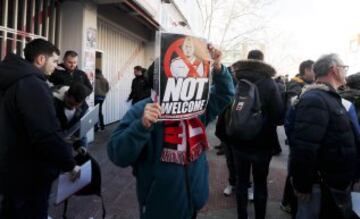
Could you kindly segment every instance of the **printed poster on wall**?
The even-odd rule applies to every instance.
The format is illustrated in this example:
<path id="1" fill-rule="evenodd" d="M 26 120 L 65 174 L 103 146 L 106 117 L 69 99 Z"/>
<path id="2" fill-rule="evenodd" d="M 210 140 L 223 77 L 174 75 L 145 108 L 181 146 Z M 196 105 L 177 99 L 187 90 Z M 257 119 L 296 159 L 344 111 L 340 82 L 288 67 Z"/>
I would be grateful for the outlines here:
<path id="1" fill-rule="evenodd" d="M 187 119 L 198 116 L 204 113 L 208 102 L 210 83 L 210 56 L 207 47 L 207 42 L 203 39 L 187 35 L 166 33 L 161 33 L 160 38 L 160 57 L 159 80 L 159 102 L 162 108 L 162 113 L 161 120 L 178 120 Z"/>

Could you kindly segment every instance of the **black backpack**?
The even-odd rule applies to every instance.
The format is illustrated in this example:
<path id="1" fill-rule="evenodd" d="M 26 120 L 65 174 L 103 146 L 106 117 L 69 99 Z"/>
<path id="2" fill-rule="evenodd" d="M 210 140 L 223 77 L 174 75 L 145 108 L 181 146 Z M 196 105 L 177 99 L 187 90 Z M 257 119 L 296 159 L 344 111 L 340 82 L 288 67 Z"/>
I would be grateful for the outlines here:
<path id="1" fill-rule="evenodd" d="M 261 108 L 261 103 L 257 86 L 253 83 L 244 79 L 240 79 L 237 85 L 237 89 L 232 106 L 230 111 L 229 120 L 226 124 L 226 133 L 232 141 L 250 140 L 259 134 L 262 129 L 264 121 L 264 117 Z M 255 83 L 259 83 L 259 81 Z"/>
<path id="2" fill-rule="evenodd" d="M 89 184 L 74 194 L 77 196 L 83 196 L 96 195 L 100 197 L 102 202 L 102 218 L 105 218 L 106 214 L 106 211 L 104 202 L 101 191 L 101 169 L 99 163 L 88 153 L 84 154 L 77 154 L 74 158 L 76 162 L 77 165 L 82 165 L 88 161 L 91 160 L 91 165 L 92 171 L 91 180 L 90 184 Z M 67 214 L 68 203 L 70 198 L 69 198 L 64 201 L 63 218 L 65 219 L 67 218 L 66 214 Z"/>

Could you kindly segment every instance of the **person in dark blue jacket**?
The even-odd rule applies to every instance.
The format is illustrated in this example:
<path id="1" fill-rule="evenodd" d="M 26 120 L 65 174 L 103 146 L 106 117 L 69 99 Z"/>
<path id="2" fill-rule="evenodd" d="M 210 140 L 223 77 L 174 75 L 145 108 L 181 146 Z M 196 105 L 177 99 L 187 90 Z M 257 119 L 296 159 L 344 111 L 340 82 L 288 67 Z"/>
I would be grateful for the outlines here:
<path id="1" fill-rule="evenodd" d="M 196 214 L 205 204 L 209 196 L 208 167 L 204 144 L 207 143 L 205 135 L 205 126 L 214 119 L 232 99 L 234 94 L 234 88 L 230 74 L 225 66 L 220 63 L 221 51 L 211 49 L 212 53 L 215 60 L 213 72 L 213 85 L 211 88 L 209 102 L 205 113 L 198 118 L 178 121 L 191 129 L 197 127 L 198 138 L 203 140 L 194 148 L 199 149 L 195 151 L 189 150 L 185 158 L 175 162 L 168 157 L 164 156 L 164 148 L 168 142 L 165 138 L 166 134 L 174 130 L 178 130 L 178 126 L 173 126 L 178 122 L 156 122 L 161 114 L 159 104 L 154 102 L 149 98 L 143 100 L 132 106 L 120 122 L 119 126 L 113 133 L 107 147 L 109 158 L 117 165 L 123 167 L 132 166 L 137 182 L 137 195 L 140 211 L 140 219 L 185 219 L 196 218 Z M 191 147 L 192 136 L 186 134 L 187 142 L 187 148 Z"/>
<path id="2" fill-rule="evenodd" d="M 59 133 L 60 128 L 57 121 L 53 100 L 50 89 L 47 84 L 45 76 L 52 73 L 57 64 L 59 50 L 49 42 L 42 39 L 35 39 L 27 44 L 24 51 L 26 60 L 13 54 L 8 54 L 0 65 L 0 154 L 0 193 L 3 197 L 0 209 L 0 218 L 22 219 L 26 218 L 47 219 L 48 201 L 52 182 L 56 179 L 60 171 L 70 171 L 72 177 L 78 175 L 80 169 L 75 164 L 72 154 L 71 146 L 64 142 Z"/>
<path id="3" fill-rule="evenodd" d="M 298 208 L 296 218 L 304 218 L 308 219 L 317 218 L 350 218 L 352 213 L 351 210 L 351 203 L 340 202 L 332 197 L 336 197 L 334 191 L 337 190 L 337 194 L 342 193 L 342 200 L 351 200 L 349 189 L 356 177 L 357 155 L 357 134 L 353 129 L 351 120 L 348 115 L 347 111 L 343 106 L 341 97 L 336 91 L 340 86 L 345 84 L 345 77 L 348 68 L 336 54 L 330 54 L 321 57 L 314 65 L 314 70 L 316 78 L 316 84 L 308 87 L 303 91 L 297 104 L 294 124 L 294 128 L 290 135 L 290 157 L 289 170 L 291 174 L 293 186 L 298 200 Z"/>

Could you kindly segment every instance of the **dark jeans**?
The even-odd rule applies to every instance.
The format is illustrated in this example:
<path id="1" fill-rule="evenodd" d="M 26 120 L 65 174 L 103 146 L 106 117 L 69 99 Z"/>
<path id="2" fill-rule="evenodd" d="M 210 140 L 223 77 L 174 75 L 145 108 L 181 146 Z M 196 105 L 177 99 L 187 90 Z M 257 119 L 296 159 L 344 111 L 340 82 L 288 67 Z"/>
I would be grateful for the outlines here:
<path id="1" fill-rule="evenodd" d="M 228 182 L 229 180 L 229 185 L 234 186 L 236 185 L 236 181 L 235 166 L 234 162 L 233 151 L 232 147 L 224 142 L 221 143 L 221 144 L 224 148 L 226 160 L 229 175 Z"/>
<path id="2" fill-rule="evenodd" d="M 238 219 L 247 219 L 248 217 L 247 211 L 248 193 L 248 188 L 250 177 L 250 169 L 252 169 L 253 180 L 254 188 L 254 196 L 255 218 L 258 219 L 265 219 L 267 198 L 268 194 L 267 189 L 267 178 L 269 170 L 269 165 L 271 158 L 271 154 L 261 153 L 251 153 L 241 152 L 234 149 L 233 152 L 236 171 L 237 180 L 236 187 L 237 209 L 238 213 Z"/>
<path id="3" fill-rule="evenodd" d="M 102 110 L 102 106 L 105 99 L 95 99 L 95 105 L 99 104 L 99 124 L 95 125 L 97 126 L 99 125 L 101 129 L 104 129 L 105 125 L 104 124 L 104 120 Z"/>
<path id="4" fill-rule="evenodd" d="M 0 209 L 0 218 L 5 219 L 9 218 L 10 219 L 48 219 L 48 200 L 51 188 L 51 183 L 47 184 L 49 185 L 44 186 L 36 192 L 30 191 L 26 194 L 4 194 Z"/>

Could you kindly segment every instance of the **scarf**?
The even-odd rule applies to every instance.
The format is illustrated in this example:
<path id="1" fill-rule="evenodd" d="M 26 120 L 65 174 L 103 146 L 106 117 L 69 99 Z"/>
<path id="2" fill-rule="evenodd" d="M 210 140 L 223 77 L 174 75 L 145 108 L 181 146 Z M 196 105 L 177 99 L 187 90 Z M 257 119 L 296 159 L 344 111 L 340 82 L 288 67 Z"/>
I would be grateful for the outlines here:
<path id="1" fill-rule="evenodd" d="M 204 151 L 209 148 L 209 144 L 206 135 L 204 126 L 201 121 L 197 118 L 193 118 L 193 119 L 177 121 L 165 121 L 164 136 L 164 147 L 161 156 L 161 161 L 170 163 L 174 163 L 182 165 L 186 165 L 198 159 L 202 153 Z"/>

